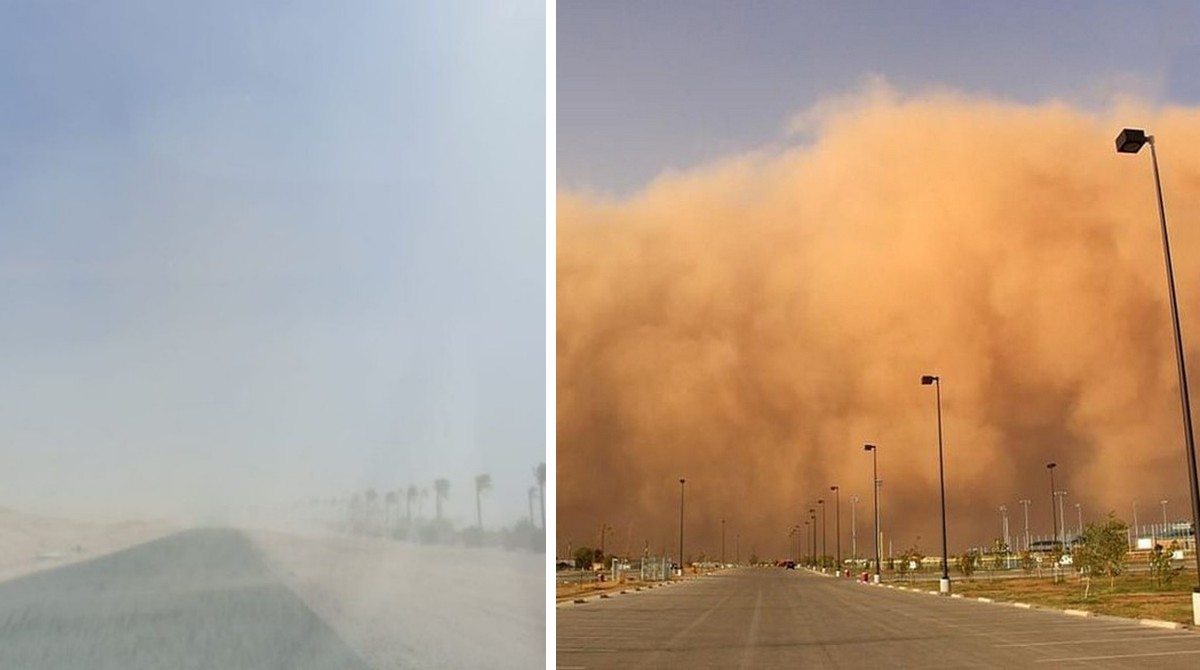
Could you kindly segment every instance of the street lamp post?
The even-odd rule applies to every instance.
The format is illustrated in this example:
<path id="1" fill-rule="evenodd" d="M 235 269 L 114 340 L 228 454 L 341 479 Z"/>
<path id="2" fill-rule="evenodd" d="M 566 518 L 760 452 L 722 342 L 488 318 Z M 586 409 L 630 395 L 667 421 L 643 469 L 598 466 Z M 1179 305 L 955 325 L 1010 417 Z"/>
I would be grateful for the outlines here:
<path id="1" fill-rule="evenodd" d="M 1135 545 L 1139 534 L 1138 526 L 1137 507 L 1137 501 L 1133 499 L 1132 503 L 1133 519 L 1133 537 Z"/>
<path id="2" fill-rule="evenodd" d="M 877 462 L 877 445 L 871 444 L 864 444 L 864 450 L 872 453 L 873 461 L 873 478 L 875 529 L 874 535 L 875 559 L 874 584 L 879 584 L 881 580 L 880 569 L 881 556 L 880 551 L 879 505 Z"/>
<path id="3" fill-rule="evenodd" d="M 857 548 L 856 525 L 856 506 L 859 501 L 858 495 L 852 495 L 850 499 L 851 500 L 852 520 L 852 557 L 855 562 L 857 561 Z"/>
<path id="4" fill-rule="evenodd" d="M 1159 502 L 1162 506 L 1163 514 L 1163 530 L 1159 535 L 1165 535 L 1167 531 L 1168 522 L 1167 509 L 1167 505 L 1168 501 L 1164 499 Z"/>
<path id="5" fill-rule="evenodd" d="M 719 521 L 721 521 L 721 560 L 722 568 L 726 568 L 726 556 L 725 551 L 726 545 L 725 538 L 726 540 L 725 529 L 725 519 L 723 518 Z"/>
<path id="6" fill-rule="evenodd" d="M 1181 411 L 1183 419 L 1185 443 L 1187 458 L 1187 472 L 1191 499 L 1193 528 L 1200 528 L 1200 484 L 1197 477 L 1197 462 L 1184 353 L 1165 211 L 1154 137 L 1139 129 L 1126 128 L 1122 130 L 1116 139 L 1117 151 L 1121 153 L 1137 153 L 1145 143 L 1150 145 L 1161 230 L 1171 312 L 1180 391 Z M 1194 587 L 1192 596 L 1194 624 L 1200 625 L 1200 585 Z M 1200 551 L 1196 551 L 1197 579 L 1200 580 Z"/>
<path id="7" fill-rule="evenodd" d="M 815 568 L 817 565 L 817 520 L 815 508 L 809 508 L 809 517 L 812 527 L 812 561 L 811 565 Z"/>
<path id="8" fill-rule="evenodd" d="M 1078 527 L 1077 536 L 1082 536 L 1082 520 L 1081 503 L 1075 503 L 1075 507 L 1077 511 L 1078 519 Z"/>
<path id="9" fill-rule="evenodd" d="M 1055 492 L 1058 504 L 1058 517 L 1060 521 L 1060 525 L 1061 537 L 1059 539 L 1063 544 L 1064 551 L 1065 551 L 1066 525 L 1063 503 L 1063 499 L 1068 495 L 1068 492 L 1064 490 L 1060 490 Z"/>
<path id="10" fill-rule="evenodd" d="M 835 494 L 835 536 L 836 558 L 836 571 L 840 577 L 843 566 L 840 550 L 840 495 L 839 486 L 833 484 L 830 488 Z"/>
<path id="11" fill-rule="evenodd" d="M 1009 545 L 1008 521 L 1007 514 L 1007 508 L 1004 504 L 998 508 L 1001 514 L 1002 528 L 1001 527 L 1002 533 L 1001 537 L 1006 549 Z"/>
<path id="12" fill-rule="evenodd" d="M 684 503 L 685 479 L 680 477 L 679 482 L 681 486 L 680 493 L 680 513 L 679 536 L 679 566 L 680 576 L 682 577 L 684 573 L 684 556 L 683 552 L 684 530 Z"/>
<path id="13" fill-rule="evenodd" d="M 827 544 L 826 540 L 827 530 L 827 521 L 825 503 L 824 499 L 818 499 L 818 503 L 821 513 L 821 552 L 819 562 L 820 568 L 824 573 L 825 569 L 824 562 L 827 556 Z"/>
<path id="14" fill-rule="evenodd" d="M 950 580 L 948 568 L 947 529 L 945 496 L 942 421 L 940 390 L 940 377 L 935 375 L 922 375 L 921 380 L 921 385 L 933 385 L 936 391 L 937 405 L 938 446 L 939 464 L 939 475 L 941 498 L 942 551 L 942 575 L 939 585 L 939 592 L 943 595 L 950 595 Z"/>
<path id="15" fill-rule="evenodd" d="M 740 565 L 740 532 L 735 534 L 735 565 Z"/>
<path id="16" fill-rule="evenodd" d="M 1050 462 L 1046 466 L 1050 473 L 1051 491 L 1052 495 L 1051 500 L 1052 522 L 1052 548 L 1058 540 L 1058 521 L 1055 507 L 1056 497 L 1056 492 L 1054 484 L 1054 470 L 1056 467 L 1056 462 Z M 1058 570 L 1058 563 L 1057 552 L 1052 552 L 1055 557 L 1054 565 L 1052 566 L 1052 570 L 1055 577 L 1055 582 L 1057 582 Z"/>
<path id="17" fill-rule="evenodd" d="M 1025 551 L 1029 551 L 1030 547 L 1029 511 L 1029 506 L 1032 500 L 1026 499 L 1022 499 L 1018 502 L 1024 506 L 1024 525 L 1025 545 L 1024 547 Z"/>

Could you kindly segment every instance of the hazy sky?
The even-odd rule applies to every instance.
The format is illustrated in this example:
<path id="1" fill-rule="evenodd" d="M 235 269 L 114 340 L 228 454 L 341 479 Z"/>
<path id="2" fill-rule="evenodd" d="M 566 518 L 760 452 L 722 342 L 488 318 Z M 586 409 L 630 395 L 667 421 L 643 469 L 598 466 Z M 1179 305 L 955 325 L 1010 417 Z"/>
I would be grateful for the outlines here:
<path id="1" fill-rule="evenodd" d="M 1194 384 L 1200 383 L 1200 258 L 1185 252 L 1200 243 L 1187 217 L 1200 206 L 1200 166 L 1190 148 L 1200 141 L 1199 11 L 1190 3 L 718 3 L 564 3 L 558 7 L 557 403 L 559 547 L 597 543 L 601 524 L 613 525 L 610 548 L 675 552 L 680 476 L 689 478 L 688 554 L 718 552 L 722 516 L 741 537 L 742 550 L 776 557 L 789 548 L 787 532 L 834 483 L 841 485 L 844 515 L 850 494 L 869 502 L 870 461 L 861 443 L 879 443 L 885 530 L 898 552 L 915 543 L 931 554 L 939 549 L 934 393 L 917 382 L 930 372 L 945 379 L 947 492 L 952 552 L 998 536 L 1002 503 L 1010 510 L 1013 537 L 1024 531 L 1018 499 L 1032 497 L 1031 532 L 1047 534 L 1051 524 L 1045 461 L 1056 460 L 1068 526 L 1112 510 L 1129 520 L 1132 500 L 1140 500 L 1141 522 L 1161 521 L 1160 499 L 1168 499 L 1171 519 L 1186 518 L 1188 507 L 1177 390 L 1149 158 L 1116 155 L 1112 141 L 1121 125 L 1143 125 L 1159 135 L 1168 210 L 1174 213 L 1175 260 Z M 870 536 L 867 502 L 858 505 L 860 552 Z"/>
<path id="2" fill-rule="evenodd" d="M 786 133 L 793 115 L 826 98 L 857 88 L 865 77 L 880 76 L 904 92 L 941 86 L 1031 103 L 1053 97 L 1092 106 L 1108 102 L 1113 95 L 1127 94 L 1186 103 L 1200 102 L 1200 81 L 1193 72 L 1200 55 L 1200 7 L 1190 2 L 1129 2 L 1080 0 L 1053 2 L 793 2 L 789 1 L 585 2 L 570 0 L 560 3 L 557 16 L 557 172 L 559 185 L 627 195 L 667 168 L 683 168 L 767 144 L 800 142 Z"/>
<path id="3" fill-rule="evenodd" d="M 0 371 L 0 505 L 139 506 L 207 501 L 275 500 L 452 481 L 448 514 L 462 522 L 474 518 L 473 475 L 488 471 L 495 481 L 484 515 L 507 524 L 525 514 L 533 467 L 544 458 L 545 7 L 538 0 L 483 3 L 4 2 L 0 13 Z"/>

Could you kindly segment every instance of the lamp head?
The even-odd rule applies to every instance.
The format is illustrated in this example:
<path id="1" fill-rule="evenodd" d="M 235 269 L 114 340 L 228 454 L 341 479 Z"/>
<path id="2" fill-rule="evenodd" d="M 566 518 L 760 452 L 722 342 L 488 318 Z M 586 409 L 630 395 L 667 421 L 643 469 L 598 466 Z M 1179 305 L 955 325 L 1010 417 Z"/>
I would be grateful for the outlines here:
<path id="1" fill-rule="evenodd" d="M 870 444 L 865 444 L 864 446 L 864 450 L 867 451 L 872 451 L 876 449 L 876 445 Z"/>
<path id="2" fill-rule="evenodd" d="M 921 385 L 930 385 L 939 379 L 936 375 L 923 375 L 921 378 Z"/>
<path id="3" fill-rule="evenodd" d="M 1117 152 L 1135 154 L 1139 152 L 1142 146 L 1152 139 L 1144 133 L 1146 132 L 1141 129 L 1125 128 L 1120 132 L 1115 141 Z"/>
<path id="4" fill-rule="evenodd" d="M 1056 467 L 1056 463 L 1054 462 L 1049 462 L 1046 467 L 1049 469 L 1053 469 Z"/>

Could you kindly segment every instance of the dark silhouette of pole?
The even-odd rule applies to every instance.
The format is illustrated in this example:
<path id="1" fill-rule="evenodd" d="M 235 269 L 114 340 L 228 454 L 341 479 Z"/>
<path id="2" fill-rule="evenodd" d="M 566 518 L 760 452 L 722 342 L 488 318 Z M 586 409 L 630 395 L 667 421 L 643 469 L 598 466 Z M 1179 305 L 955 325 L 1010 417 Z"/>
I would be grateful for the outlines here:
<path id="1" fill-rule="evenodd" d="M 684 556 L 683 552 L 684 532 L 684 499 L 685 479 L 680 477 L 679 482 L 681 486 L 680 495 L 680 519 L 679 542 L 679 557 L 680 575 L 684 575 Z"/>
<path id="2" fill-rule="evenodd" d="M 875 563 L 874 581 L 878 584 L 881 580 L 880 573 L 880 564 L 881 560 L 880 547 L 879 506 L 878 486 L 877 463 L 877 446 L 872 444 L 864 444 L 864 450 L 872 452 L 873 462 L 873 479 L 875 528 L 874 529 Z"/>
<path id="3" fill-rule="evenodd" d="M 726 547 L 725 538 L 726 538 L 725 531 L 725 519 L 721 519 L 721 558 L 722 568 L 724 568 L 726 564 L 725 545 Z"/>
<path id="4" fill-rule="evenodd" d="M 818 503 L 821 513 L 821 552 L 819 564 L 823 572 L 824 570 L 824 559 L 828 556 L 826 539 L 827 531 L 827 522 L 825 502 L 824 499 L 818 499 Z"/>
<path id="5" fill-rule="evenodd" d="M 843 567 L 840 549 L 840 494 L 838 485 L 832 485 L 831 489 L 835 494 L 835 536 L 836 558 L 837 563 L 836 568 L 839 574 Z"/>
<path id="6" fill-rule="evenodd" d="M 1054 470 L 1056 467 L 1056 462 L 1050 462 L 1046 466 L 1050 473 L 1051 492 L 1052 494 L 1051 500 L 1052 522 L 1052 543 L 1058 543 L 1058 527 L 1056 507 L 1056 501 L 1054 481 Z"/>
<path id="7" fill-rule="evenodd" d="M 815 567 L 817 563 L 817 540 L 816 538 L 817 524 L 815 512 L 815 508 L 809 508 L 809 519 L 811 523 L 812 533 L 811 556 L 812 560 L 810 565 Z"/>
<path id="8" fill-rule="evenodd" d="M 948 560 L 947 529 L 944 476 L 943 440 L 940 389 L 940 377 L 935 375 L 924 375 L 921 379 L 922 385 L 934 385 L 936 390 L 937 406 L 938 447 L 939 463 L 939 474 L 941 505 L 942 545 L 942 578 L 940 592 L 944 595 L 948 595 L 950 591 L 950 578 L 948 572 Z"/>
<path id="9" fill-rule="evenodd" d="M 1189 484 L 1193 519 L 1193 542 L 1200 536 L 1200 482 L 1197 477 L 1197 461 L 1184 352 L 1176 294 L 1167 223 L 1154 137 L 1146 134 L 1142 129 L 1122 129 L 1116 140 L 1117 150 L 1122 153 L 1137 153 L 1143 144 L 1150 144 L 1159 216 L 1160 220 L 1171 313 L 1180 392 L 1181 410 L 1183 420 Z M 1198 586 L 1193 588 L 1193 622 L 1200 625 L 1200 545 L 1197 545 L 1196 556 Z"/>

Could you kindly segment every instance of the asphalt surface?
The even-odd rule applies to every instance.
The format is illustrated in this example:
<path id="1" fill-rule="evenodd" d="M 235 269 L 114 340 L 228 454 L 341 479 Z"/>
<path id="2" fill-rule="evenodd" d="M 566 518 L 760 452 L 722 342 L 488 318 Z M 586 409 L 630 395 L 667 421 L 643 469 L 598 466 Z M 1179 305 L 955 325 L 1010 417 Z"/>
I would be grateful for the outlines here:
<path id="1" fill-rule="evenodd" d="M 0 584 L 0 669 L 72 670 L 311 669 L 365 670 L 369 667 L 289 590 L 277 582 L 245 537 L 233 530 L 209 529 L 188 531 L 82 563 L 30 575 Z"/>
<path id="2" fill-rule="evenodd" d="M 741 669 L 795 668 L 1149 668 L 1200 668 L 1200 633 L 1148 627 L 1134 621 L 1105 617 L 1077 617 L 1060 612 L 892 589 L 777 568 L 741 568 L 666 587 L 558 607 L 557 612 L 557 667 L 561 670 L 605 668 L 718 668 Z"/>

